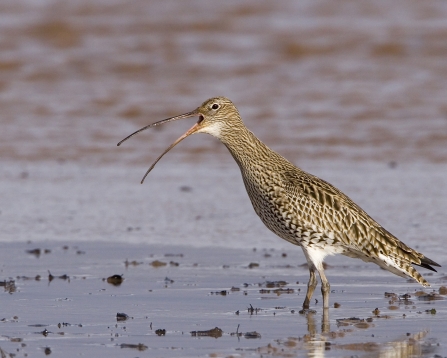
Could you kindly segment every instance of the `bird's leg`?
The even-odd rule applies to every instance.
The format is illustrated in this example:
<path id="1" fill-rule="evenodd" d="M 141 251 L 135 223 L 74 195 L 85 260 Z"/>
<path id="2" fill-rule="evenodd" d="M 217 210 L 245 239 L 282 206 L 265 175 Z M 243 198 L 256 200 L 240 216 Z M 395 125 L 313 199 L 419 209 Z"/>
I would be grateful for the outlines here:
<path id="1" fill-rule="evenodd" d="M 318 269 L 321 281 L 321 290 L 323 298 L 323 307 L 324 309 L 329 308 L 329 299 L 330 285 L 324 273 L 324 270 L 322 266 Z"/>
<path id="2" fill-rule="evenodd" d="M 309 266 L 310 278 L 308 284 L 308 288 L 307 290 L 306 297 L 303 304 L 303 310 L 307 310 L 309 309 L 310 301 L 311 299 L 317 284 L 316 274 L 315 273 L 316 269 L 314 265 L 310 263 L 309 262 Z"/>

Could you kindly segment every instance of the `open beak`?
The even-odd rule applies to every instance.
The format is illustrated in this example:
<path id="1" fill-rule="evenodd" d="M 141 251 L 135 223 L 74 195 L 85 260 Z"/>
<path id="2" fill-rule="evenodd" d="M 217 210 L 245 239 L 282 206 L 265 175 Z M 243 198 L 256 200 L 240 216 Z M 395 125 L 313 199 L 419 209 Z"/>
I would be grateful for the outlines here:
<path id="1" fill-rule="evenodd" d="M 119 146 L 125 141 L 138 133 L 155 126 L 180 119 L 188 118 L 196 116 L 199 116 L 199 121 L 196 123 L 186 132 L 167 148 L 156 160 L 147 171 L 141 181 L 141 185 L 147 176 L 163 156 L 173 148 L 184 139 L 190 135 L 194 133 L 200 128 L 199 125 L 203 119 L 203 118 L 199 113 L 197 109 L 196 110 L 177 116 L 166 119 L 153 123 L 142 128 L 131 134 L 119 142 L 116 146 Z"/>

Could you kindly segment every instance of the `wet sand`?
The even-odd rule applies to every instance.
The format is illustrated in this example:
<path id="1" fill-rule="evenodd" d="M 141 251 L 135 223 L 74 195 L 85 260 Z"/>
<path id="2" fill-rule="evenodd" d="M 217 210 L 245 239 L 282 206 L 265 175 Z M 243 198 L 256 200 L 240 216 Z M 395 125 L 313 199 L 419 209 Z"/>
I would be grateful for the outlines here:
<path id="1" fill-rule="evenodd" d="M 19 0 L 0 3 L 0 94 L 2 141 L 0 148 L 0 356 L 104 356 L 213 357 L 306 356 L 331 357 L 447 356 L 446 258 L 447 206 L 447 40 L 447 5 L 443 2 L 291 2 L 202 2 L 175 3 L 136 1 L 131 4 L 97 0 L 62 3 Z M 251 208 L 238 168 L 224 146 L 209 136 L 199 135 L 188 139 L 164 158 L 142 186 L 138 182 L 152 161 L 194 122 L 180 122 L 144 132 L 117 149 L 116 143 L 142 125 L 193 109 L 208 97 L 225 94 L 235 102 L 249 128 L 267 144 L 301 167 L 336 185 L 396 236 L 443 266 L 436 273 L 420 270 L 433 286 L 426 289 L 363 262 L 342 257 L 329 257 L 327 274 L 333 289 L 328 318 L 323 315 L 319 289 L 310 315 L 298 315 L 309 275 L 300 249 L 274 236 L 264 227 Z M 116 286 L 106 281 L 114 275 L 125 280 Z"/>
<path id="2" fill-rule="evenodd" d="M 303 355 L 316 356 L 394 356 L 431 356 L 445 352 L 445 317 L 447 313 L 446 295 L 423 296 L 417 285 L 392 276 L 386 272 L 358 262 L 339 259 L 332 260 L 327 272 L 332 284 L 331 305 L 328 319 L 324 322 L 320 295 L 316 294 L 317 303 L 312 304 L 315 314 L 298 314 L 305 292 L 308 273 L 299 250 L 204 248 L 114 243 L 102 244 L 87 242 L 71 243 L 48 241 L 37 243 L 18 243 L 2 244 L 2 275 L 7 278 L 2 295 L 1 332 L 0 346 L 4 352 L 25 356 L 41 356 L 50 352 L 56 356 L 179 356 L 280 356 Z M 123 281 L 119 286 L 108 283 L 107 276 L 122 275 Z M 441 273 L 427 277 L 434 283 L 446 282 Z M 216 327 L 223 331 L 217 337 L 205 332 Z M 125 320 L 117 320 L 117 314 L 124 314 Z M 194 335 L 193 331 L 201 331 L 201 336 Z M 424 295 L 434 290 L 426 289 Z"/>
<path id="3" fill-rule="evenodd" d="M 144 185 L 140 185 L 141 168 L 92 167 L 67 163 L 11 163 L 1 170 L 3 199 L 6 204 L 2 209 L 1 280 L 0 348 L 6 353 L 15 353 L 19 356 L 45 354 L 72 356 L 209 356 L 328 356 L 421 356 L 446 355 L 445 320 L 447 313 L 445 290 L 447 248 L 441 243 L 447 225 L 442 214 L 446 212 L 446 201 L 438 193 L 447 187 L 446 178 L 437 165 L 398 166 L 394 168 L 378 163 L 347 164 L 343 170 L 328 161 L 319 172 L 348 192 L 390 230 L 412 247 L 416 247 L 443 266 L 437 274 L 421 270 L 433 287 L 425 289 L 370 264 L 343 257 L 328 257 L 327 275 L 331 283 L 330 311 L 326 320 L 323 316 L 320 291 L 316 292 L 312 306 L 316 314 L 299 315 L 307 284 L 308 272 L 300 249 L 277 238 L 265 228 L 253 212 L 234 163 L 227 167 L 210 163 L 208 169 L 199 163 L 163 164 Z M 190 334 L 195 331 L 208 331 L 217 327 L 223 332 L 218 337 Z M 115 275 L 122 276 L 123 282 L 116 286 L 106 281 Z M 124 321 L 117 321 L 118 312 L 130 317 Z M 407 192 L 415 193 L 408 199 Z M 421 183 L 438 183 L 430 186 Z"/>

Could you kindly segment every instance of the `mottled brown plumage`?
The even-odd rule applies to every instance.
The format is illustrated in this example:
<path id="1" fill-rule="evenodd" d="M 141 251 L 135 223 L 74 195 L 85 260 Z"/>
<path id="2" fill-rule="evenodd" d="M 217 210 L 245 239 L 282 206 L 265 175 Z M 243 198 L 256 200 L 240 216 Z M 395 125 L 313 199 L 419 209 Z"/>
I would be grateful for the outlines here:
<path id="1" fill-rule="evenodd" d="M 323 261 L 325 256 L 339 253 L 351 257 L 374 263 L 387 270 L 402 277 L 411 277 L 424 286 L 429 286 L 428 282 L 411 266 L 416 265 L 435 271 L 431 266 L 440 266 L 422 254 L 404 244 L 382 227 L 347 196 L 329 183 L 300 169 L 278 154 L 270 149 L 245 127 L 235 106 L 228 98 L 216 97 L 206 101 L 194 111 L 151 124 L 130 135 L 118 144 L 139 132 L 153 126 L 183 118 L 199 116 L 198 122 L 166 150 L 147 171 L 142 182 L 161 157 L 187 136 L 196 133 L 208 133 L 218 138 L 228 149 L 240 168 L 246 189 L 255 211 L 267 227 L 280 237 L 302 248 L 309 266 L 310 278 L 303 308 L 308 309 L 312 295 L 317 283 L 315 271 L 319 272 L 322 284 L 323 303 L 325 308 L 329 306 L 329 283 L 324 274 Z"/>

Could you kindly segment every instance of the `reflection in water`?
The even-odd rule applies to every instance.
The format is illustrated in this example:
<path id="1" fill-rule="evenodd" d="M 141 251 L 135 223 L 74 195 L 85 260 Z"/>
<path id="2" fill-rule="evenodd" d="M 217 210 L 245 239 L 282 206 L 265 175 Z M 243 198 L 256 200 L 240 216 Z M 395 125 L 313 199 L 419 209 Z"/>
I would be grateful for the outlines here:
<path id="1" fill-rule="evenodd" d="M 323 309 L 323 313 L 321 319 L 321 333 L 318 332 L 316 321 L 316 314 L 312 312 L 307 313 L 306 318 L 307 318 L 308 334 L 304 338 L 304 349 L 308 351 L 308 357 L 324 357 L 326 349 L 328 349 L 328 345 L 327 338 L 326 334 L 330 332 L 329 315 L 329 309 L 327 308 Z"/>
<path id="2" fill-rule="evenodd" d="M 258 349 L 259 353 L 279 357 L 286 357 L 306 354 L 307 357 L 319 358 L 334 355 L 329 351 L 338 350 L 342 350 L 349 354 L 355 354 L 355 356 L 362 356 L 382 358 L 395 358 L 418 357 L 428 354 L 434 354 L 437 346 L 423 341 L 429 331 L 422 331 L 415 334 L 408 334 L 397 339 L 383 343 L 377 342 L 367 342 L 345 343 L 339 341 L 349 338 L 348 333 L 354 333 L 357 327 L 354 324 L 352 329 L 344 329 L 330 332 L 329 311 L 324 309 L 321 319 L 321 326 L 318 328 L 318 314 L 313 311 L 309 311 L 306 315 L 308 333 L 302 337 L 290 337 L 284 340 L 277 342 L 280 347 L 270 345 Z"/>
<path id="3" fill-rule="evenodd" d="M 336 348 L 341 349 L 349 350 L 372 353 L 373 354 L 368 354 L 368 357 L 393 358 L 419 357 L 424 354 L 435 353 L 436 347 L 429 344 L 427 345 L 420 341 L 426 337 L 428 331 L 422 331 L 412 335 L 403 337 L 393 341 L 388 342 L 384 344 L 380 344 L 373 342 L 360 343 L 344 344 L 335 346 Z"/>

